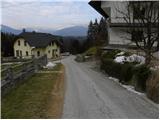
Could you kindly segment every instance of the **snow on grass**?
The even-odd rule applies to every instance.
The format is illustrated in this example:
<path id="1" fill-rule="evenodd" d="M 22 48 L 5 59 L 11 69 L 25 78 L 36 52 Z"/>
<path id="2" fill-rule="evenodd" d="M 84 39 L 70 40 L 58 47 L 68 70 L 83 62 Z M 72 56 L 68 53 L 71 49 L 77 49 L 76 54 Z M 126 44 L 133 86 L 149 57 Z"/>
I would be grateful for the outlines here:
<path id="1" fill-rule="evenodd" d="M 145 58 L 142 56 L 138 56 L 140 55 L 133 54 L 133 55 L 126 57 L 128 56 L 117 56 L 114 60 L 115 62 L 123 64 L 125 62 L 137 62 L 141 64 L 144 64 L 145 62 Z M 122 54 L 122 52 L 118 53 L 121 54 Z M 117 53 L 117 55 L 118 55 L 118 54 Z"/>
<path id="2" fill-rule="evenodd" d="M 121 51 L 123 52 L 121 52 L 115 55 L 117 56 L 124 55 L 125 52 Z"/>
<path id="3" fill-rule="evenodd" d="M 112 77 L 108 77 L 109 79 L 114 81 L 118 83 L 123 87 L 127 89 L 127 90 L 137 94 L 140 95 L 146 95 L 143 93 L 139 92 L 134 89 L 134 86 L 129 85 L 125 85 L 121 83 L 119 83 L 119 79 Z"/>
<path id="4" fill-rule="evenodd" d="M 56 66 L 56 64 L 51 62 L 48 62 L 46 66 L 42 67 L 45 68 L 46 68 L 50 69 Z"/>
<path id="5" fill-rule="evenodd" d="M 55 64 L 51 62 L 47 62 L 49 63 L 45 66 L 49 67 L 53 67 L 57 64 Z"/>
<path id="6" fill-rule="evenodd" d="M 125 85 L 120 83 L 120 85 L 127 89 L 127 90 L 137 94 L 140 95 L 146 95 L 143 93 L 139 92 L 134 89 L 134 86 L 129 85 Z"/>
<path id="7" fill-rule="evenodd" d="M 115 58 L 114 61 L 118 63 L 122 63 L 122 64 L 126 61 L 125 58 L 127 57 L 123 56 L 119 56 Z"/>
<path id="8" fill-rule="evenodd" d="M 119 82 L 119 79 L 112 77 L 107 77 L 110 79 L 116 82 Z"/>
<path id="9" fill-rule="evenodd" d="M 150 71 L 151 70 L 155 71 L 159 69 L 159 66 L 153 66 L 155 67 L 150 67 Z"/>
<path id="10" fill-rule="evenodd" d="M 139 56 L 139 55 L 134 54 L 132 55 L 128 57 L 127 56 L 127 61 L 130 62 L 137 62 L 141 64 L 144 64 L 145 62 L 145 58 L 143 56 Z"/>

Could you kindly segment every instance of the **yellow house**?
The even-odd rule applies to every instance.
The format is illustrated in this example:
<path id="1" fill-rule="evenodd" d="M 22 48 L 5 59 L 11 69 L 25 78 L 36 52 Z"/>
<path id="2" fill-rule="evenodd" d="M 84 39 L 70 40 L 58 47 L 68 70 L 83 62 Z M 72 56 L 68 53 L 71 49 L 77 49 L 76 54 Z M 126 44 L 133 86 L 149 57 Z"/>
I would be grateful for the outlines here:
<path id="1" fill-rule="evenodd" d="M 47 56 L 47 58 L 56 58 L 60 56 L 60 46 L 61 44 L 57 37 L 47 33 L 28 32 L 23 31 L 19 36 L 17 40 L 14 43 L 14 56 L 18 58 L 30 58 L 31 56 L 38 57 L 42 56 L 46 54 Z"/>

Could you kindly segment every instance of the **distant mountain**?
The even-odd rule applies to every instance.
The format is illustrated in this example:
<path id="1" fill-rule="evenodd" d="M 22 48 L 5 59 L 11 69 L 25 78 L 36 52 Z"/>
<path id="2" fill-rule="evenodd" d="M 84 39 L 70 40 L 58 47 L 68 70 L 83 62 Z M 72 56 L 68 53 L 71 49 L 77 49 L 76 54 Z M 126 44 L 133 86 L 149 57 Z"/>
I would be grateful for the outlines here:
<path id="1" fill-rule="evenodd" d="M 63 36 L 86 36 L 87 34 L 87 27 L 79 26 L 74 26 L 72 27 L 68 27 L 57 31 L 53 32 L 53 34 Z"/>
<path id="2" fill-rule="evenodd" d="M 22 30 L 18 30 L 7 26 L 5 25 L 1 25 L 1 31 L 4 32 L 16 34 L 16 35 L 22 32 Z"/>
<path id="3" fill-rule="evenodd" d="M 64 36 L 77 36 L 75 37 L 80 36 L 86 36 L 87 34 L 87 27 L 79 26 L 75 26 L 71 27 L 68 27 L 60 30 L 48 29 L 42 29 L 44 28 L 39 29 L 29 28 L 25 28 L 27 32 L 28 31 L 29 32 L 34 31 L 39 32 L 50 33 L 55 35 Z M 16 35 L 21 33 L 23 31 L 21 30 L 15 29 L 11 27 L 5 25 L 1 25 L 1 30 L 2 32 L 6 32 L 16 34 Z"/>

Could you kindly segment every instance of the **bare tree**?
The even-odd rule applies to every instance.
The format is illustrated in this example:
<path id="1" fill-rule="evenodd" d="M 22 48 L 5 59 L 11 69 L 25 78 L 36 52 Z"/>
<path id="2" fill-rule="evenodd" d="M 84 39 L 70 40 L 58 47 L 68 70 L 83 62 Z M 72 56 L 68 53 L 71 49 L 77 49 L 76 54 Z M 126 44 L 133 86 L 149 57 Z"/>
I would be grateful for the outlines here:
<path id="1" fill-rule="evenodd" d="M 138 48 L 144 51 L 146 59 L 146 63 L 147 65 L 150 63 L 151 59 L 153 53 L 159 50 L 159 10 L 159 2 L 157 1 L 128 1 L 125 6 L 125 10 L 120 9 L 120 7 L 116 6 L 116 11 L 121 15 L 125 23 L 127 23 L 127 27 L 126 32 L 130 34 L 131 34 L 132 37 L 129 39 L 136 43 L 135 44 Z"/>

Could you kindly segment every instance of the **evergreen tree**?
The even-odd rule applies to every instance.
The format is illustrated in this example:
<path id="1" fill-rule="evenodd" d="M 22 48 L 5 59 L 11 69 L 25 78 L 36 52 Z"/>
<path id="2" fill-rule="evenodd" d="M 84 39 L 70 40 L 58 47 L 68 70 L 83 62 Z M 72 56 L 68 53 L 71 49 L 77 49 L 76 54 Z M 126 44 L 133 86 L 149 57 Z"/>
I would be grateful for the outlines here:
<path id="1" fill-rule="evenodd" d="M 87 47 L 95 46 L 100 47 L 108 44 L 108 33 L 107 24 L 104 18 L 102 17 L 99 23 L 98 22 L 96 18 L 93 24 L 91 20 L 88 26 L 88 30 L 87 41 L 87 45 L 88 43 Z"/>
<path id="2" fill-rule="evenodd" d="M 1 52 L 3 57 L 14 56 L 14 51 L 13 46 L 14 42 L 17 37 L 16 35 L 9 33 L 5 33 L 1 32 Z"/>
<path id="3" fill-rule="evenodd" d="M 99 24 L 99 44 L 103 46 L 103 45 L 107 45 L 109 41 L 108 40 L 108 32 L 106 20 L 102 17 Z"/>
<path id="4" fill-rule="evenodd" d="M 88 47 L 88 48 L 92 46 L 93 44 L 93 29 L 92 31 L 93 24 L 91 20 L 88 26 L 87 40 L 87 44 L 86 47 Z"/>
<path id="5" fill-rule="evenodd" d="M 97 19 L 95 19 L 95 21 L 92 28 L 93 33 L 92 31 L 93 37 L 93 46 L 97 46 L 98 44 L 98 31 L 99 25 L 97 21 Z"/>

